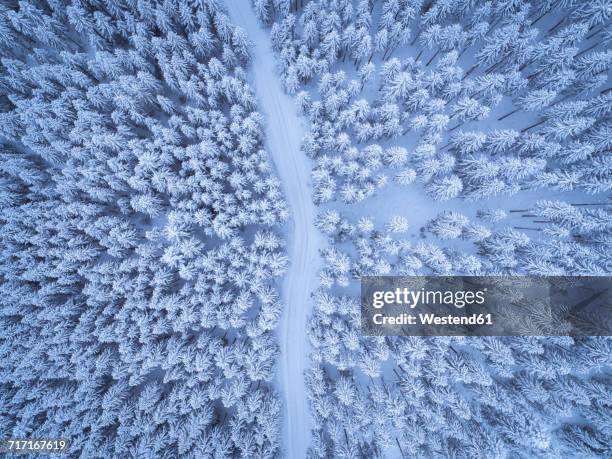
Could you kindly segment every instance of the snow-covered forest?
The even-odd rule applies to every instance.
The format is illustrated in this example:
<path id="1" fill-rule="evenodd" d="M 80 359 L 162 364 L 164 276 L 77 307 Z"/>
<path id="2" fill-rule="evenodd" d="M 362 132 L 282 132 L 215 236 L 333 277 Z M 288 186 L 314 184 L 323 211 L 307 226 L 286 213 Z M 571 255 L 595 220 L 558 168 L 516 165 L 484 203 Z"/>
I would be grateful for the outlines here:
<path id="1" fill-rule="evenodd" d="M 343 0 L 295 1 L 253 0 L 252 4 L 262 24 L 268 28 L 285 88 L 311 126 L 302 143 L 302 152 L 313 160 L 313 199 L 320 209 L 316 227 L 329 237 L 309 325 L 311 368 L 307 375 L 312 420 L 312 457 L 606 457 L 612 454 L 612 382 L 610 371 L 612 344 L 609 338 L 433 338 L 365 337 L 360 334 L 359 277 L 366 275 L 528 275 L 606 275 L 612 272 L 612 161 L 612 90 L 610 86 L 612 2 L 602 1 L 470 1 Z"/>
<path id="2" fill-rule="evenodd" d="M 273 334 L 282 310 L 274 280 L 287 266 L 282 237 L 275 227 L 289 215 L 262 141 L 263 122 L 244 74 L 248 59 L 247 40 L 215 1 L 46 0 L 8 1 L 0 4 L 0 113 L 1 157 L 0 270 L 2 305 L 0 312 L 0 438 L 68 438 L 73 457 L 271 457 L 278 455 L 281 400 L 271 382 L 279 349 Z"/>
<path id="3" fill-rule="evenodd" d="M 0 12 L 0 438 L 62 438 L 70 441 L 70 457 L 256 458 L 453 458 L 612 457 L 612 339 L 608 337 L 370 337 L 360 334 L 359 279 L 368 275 L 612 275 L 612 0 L 2 0 Z M 317 284 L 310 292 L 310 269 L 318 270 Z M 275 89 L 278 81 L 287 95 L 282 101 Z"/>

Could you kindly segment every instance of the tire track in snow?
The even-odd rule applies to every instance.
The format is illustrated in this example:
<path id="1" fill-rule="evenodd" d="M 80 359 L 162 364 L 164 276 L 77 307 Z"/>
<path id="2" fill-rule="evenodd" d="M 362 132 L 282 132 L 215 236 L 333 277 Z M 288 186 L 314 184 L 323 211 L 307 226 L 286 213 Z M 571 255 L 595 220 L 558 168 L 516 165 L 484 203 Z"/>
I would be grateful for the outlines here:
<path id="1" fill-rule="evenodd" d="M 311 199 L 311 191 L 309 187 L 311 163 L 299 149 L 304 132 L 293 100 L 284 93 L 275 69 L 276 63 L 267 32 L 261 28 L 248 2 L 236 0 L 227 0 L 226 5 L 232 22 L 246 31 L 250 40 L 256 45 L 251 50 L 250 75 L 256 91 L 259 111 L 264 115 L 266 122 L 266 146 L 271 155 L 292 215 L 288 228 L 287 240 L 290 265 L 284 278 L 281 293 L 285 309 L 278 328 L 278 333 L 281 356 L 278 366 L 277 381 L 284 400 L 284 412 L 282 440 L 284 455 L 293 458 L 305 458 L 311 435 L 310 418 L 304 376 L 308 363 L 307 320 L 310 308 L 310 294 L 317 286 L 317 274 L 320 266 L 319 249 L 326 243 L 314 225 L 316 209 Z"/>

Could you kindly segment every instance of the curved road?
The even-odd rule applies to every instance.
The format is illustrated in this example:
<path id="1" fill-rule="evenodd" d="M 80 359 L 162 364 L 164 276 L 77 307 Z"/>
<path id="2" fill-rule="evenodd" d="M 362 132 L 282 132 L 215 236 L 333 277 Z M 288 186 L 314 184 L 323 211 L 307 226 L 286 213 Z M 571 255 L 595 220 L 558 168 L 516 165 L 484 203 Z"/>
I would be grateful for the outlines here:
<path id="1" fill-rule="evenodd" d="M 286 457 L 305 459 L 311 432 L 309 412 L 304 376 L 308 361 L 307 320 L 310 307 L 310 294 L 317 286 L 317 275 L 319 268 L 319 248 L 323 246 L 324 240 L 314 225 L 316 209 L 311 199 L 311 191 L 309 187 L 311 164 L 299 148 L 304 132 L 293 100 L 283 92 L 275 68 L 275 60 L 267 32 L 261 28 L 250 6 L 250 1 L 226 0 L 226 6 L 233 23 L 244 29 L 255 44 L 251 49 L 251 61 L 250 73 L 257 95 L 259 110 L 266 119 L 266 145 L 272 157 L 278 175 L 282 182 L 285 196 L 292 214 L 292 220 L 288 226 L 287 242 L 290 266 L 284 278 L 281 294 L 285 309 L 280 322 L 278 332 L 281 355 L 277 376 L 280 391 L 284 397 L 283 448 Z"/>

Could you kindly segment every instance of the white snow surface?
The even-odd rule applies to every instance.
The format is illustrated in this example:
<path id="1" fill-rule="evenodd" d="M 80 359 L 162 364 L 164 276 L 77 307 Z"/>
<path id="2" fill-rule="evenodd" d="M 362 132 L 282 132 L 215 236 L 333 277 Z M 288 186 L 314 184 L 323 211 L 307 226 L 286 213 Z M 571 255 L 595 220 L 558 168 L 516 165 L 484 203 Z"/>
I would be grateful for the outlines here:
<path id="1" fill-rule="evenodd" d="M 294 458 L 305 458 L 311 433 L 309 410 L 304 375 L 308 365 L 307 321 L 311 305 L 310 294 L 318 285 L 317 276 L 320 267 L 319 250 L 325 245 L 325 240 L 314 225 L 316 214 L 316 208 L 311 199 L 310 179 L 311 167 L 310 160 L 299 150 L 304 131 L 293 100 L 284 93 L 279 81 L 274 55 L 267 32 L 260 25 L 248 2 L 241 0 L 227 0 L 226 5 L 232 22 L 245 30 L 249 38 L 255 44 L 251 48 L 250 78 L 256 92 L 259 110 L 266 119 L 266 146 L 272 158 L 284 192 L 292 217 L 287 227 L 287 249 L 290 265 L 284 278 L 281 293 L 285 308 L 278 329 L 278 333 L 281 355 L 277 375 L 277 382 L 284 399 L 284 413 L 282 439 L 284 456 Z"/>

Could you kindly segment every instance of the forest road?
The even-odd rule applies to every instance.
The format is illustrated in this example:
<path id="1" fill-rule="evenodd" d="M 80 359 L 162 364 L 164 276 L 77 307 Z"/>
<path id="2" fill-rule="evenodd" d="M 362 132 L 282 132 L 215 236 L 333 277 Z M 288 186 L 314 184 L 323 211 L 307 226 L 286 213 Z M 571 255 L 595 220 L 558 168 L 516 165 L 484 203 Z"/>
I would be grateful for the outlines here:
<path id="1" fill-rule="evenodd" d="M 317 276 L 320 264 L 319 249 L 324 246 L 325 240 L 314 225 L 316 213 L 316 208 L 311 199 L 311 190 L 309 186 L 311 166 L 310 161 L 299 149 L 304 133 L 293 99 L 284 93 L 276 69 L 276 63 L 268 34 L 260 25 L 248 1 L 226 0 L 226 5 L 232 22 L 245 30 L 254 45 L 251 50 L 250 78 L 255 87 L 259 111 L 264 115 L 266 123 L 266 146 L 271 155 L 292 215 L 291 220 L 287 226 L 287 247 L 290 264 L 281 289 L 282 300 L 285 308 L 279 324 L 278 333 L 281 354 L 277 375 L 277 383 L 284 399 L 284 413 L 282 439 L 283 453 L 288 458 L 305 458 L 310 441 L 311 427 L 304 375 L 307 368 L 309 347 L 307 333 L 307 321 L 311 305 L 310 293 L 317 287 Z"/>

